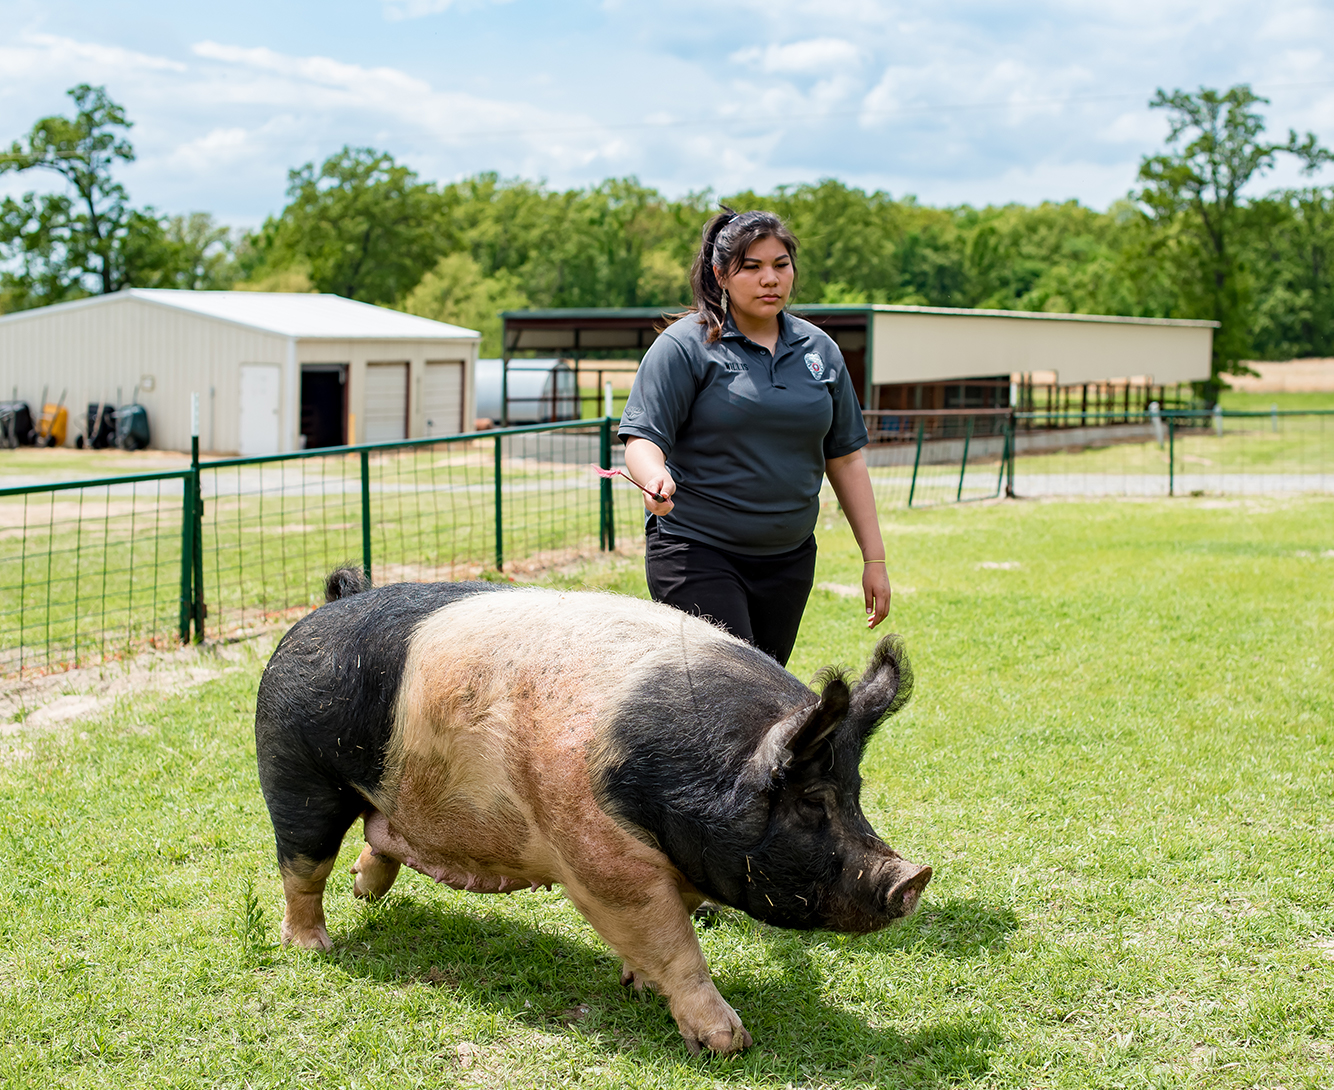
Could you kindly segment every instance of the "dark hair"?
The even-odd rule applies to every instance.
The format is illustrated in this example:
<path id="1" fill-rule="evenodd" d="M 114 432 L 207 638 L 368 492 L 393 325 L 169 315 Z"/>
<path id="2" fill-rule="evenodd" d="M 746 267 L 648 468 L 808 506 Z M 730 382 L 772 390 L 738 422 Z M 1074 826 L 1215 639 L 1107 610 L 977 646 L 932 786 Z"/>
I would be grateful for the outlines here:
<path id="1" fill-rule="evenodd" d="M 781 218 L 771 212 L 755 210 L 738 214 L 726 206 L 722 206 L 722 211 L 710 219 L 703 229 L 702 243 L 691 269 L 692 305 L 686 313 L 697 312 L 701 324 L 708 328 L 707 340 L 711 343 L 719 339 L 726 316 L 722 298 L 722 289 L 714 273 L 715 265 L 729 276 L 740 269 L 750 246 L 761 239 L 774 238 L 783 244 L 795 268 L 797 240 Z"/>

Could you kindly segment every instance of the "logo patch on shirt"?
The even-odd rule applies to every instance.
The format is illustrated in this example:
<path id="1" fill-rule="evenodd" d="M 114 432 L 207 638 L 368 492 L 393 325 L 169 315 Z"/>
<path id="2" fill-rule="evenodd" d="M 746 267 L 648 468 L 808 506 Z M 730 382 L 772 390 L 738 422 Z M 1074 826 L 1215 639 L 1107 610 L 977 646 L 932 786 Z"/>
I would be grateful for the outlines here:
<path id="1" fill-rule="evenodd" d="M 821 356 L 818 352 L 810 352 L 805 354 L 804 358 L 807 366 L 814 378 L 819 379 L 823 376 L 824 370 L 824 363 Z"/>

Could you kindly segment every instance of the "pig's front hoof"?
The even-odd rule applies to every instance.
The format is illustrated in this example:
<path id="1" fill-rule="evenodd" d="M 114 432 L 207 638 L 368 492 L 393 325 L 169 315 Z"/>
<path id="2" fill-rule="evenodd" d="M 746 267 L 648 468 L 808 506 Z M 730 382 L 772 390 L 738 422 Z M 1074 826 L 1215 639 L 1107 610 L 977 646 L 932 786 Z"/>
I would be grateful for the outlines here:
<path id="1" fill-rule="evenodd" d="M 294 945 L 302 948 L 327 951 L 332 950 L 332 943 L 325 927 L 321 925 L 300 929 L 293 927 L 285 919 L 281 928 L 281 937 L 283 945 Z"/>
<path id="2" fill-rule="evenodd" d="M 357 898 L 374 901 L 382 897 L 389 891 L 399 872 L 401 864 L 388 856 L 376 853 L 367 843 L 351 868 L 351 872 L 354 876 L 353 893 Z"/>
<path id="3" fill-rule="evenodd" d="M 753 1044 L 753 1040 L 736 1013 L 713 988 L 709 988 L 714 994 L 697 997 L 694 1001 L 672 1004 L 680 1032 L 691 1054 L 698 1055 L 704 1047 L 717 1054 L 737 1053 Z"/>
<path id="4" fill-rule="evenodd" d="M 753 1044 L 753 1039 L 738 1019 L 734 1028 L 716 1030 L 704 1037 L 693 1037 L 682 1033 L 691 1056 L 698 1056 L 705 1047 L 714 1054 L 725 1055 L 742 1051 Z"/>

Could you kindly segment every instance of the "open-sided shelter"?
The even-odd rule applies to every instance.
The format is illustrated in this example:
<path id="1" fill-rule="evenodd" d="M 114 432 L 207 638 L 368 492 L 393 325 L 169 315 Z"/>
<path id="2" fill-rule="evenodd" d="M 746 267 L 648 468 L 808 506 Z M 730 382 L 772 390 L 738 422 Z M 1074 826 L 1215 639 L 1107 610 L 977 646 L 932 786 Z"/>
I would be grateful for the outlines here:
<path id="1" fill-rule="evenodd" d="M 16 394 L 35 408 L 44 391 L 52 403 L 63 393 L 70 412 L 72 443 L 89 404 L 137 401 L 148 409 L 154 448 L 190 450 L 190 394 L 200 395 L 200 443 L 205 450 L 255 455 L 353 443 L 450 434 L 471 430 L 475 419 L 473 371 L 481 336 L 475 331 L 331 295 L 129 288 L 117 293 L 0 316 L 0 398 Z"/>
<path id="2" fill-rule="evenodd" d="M 791 311 L 824 328 L 840 346 L 865 410 L 919 410 L 1000 408 L 1012 405 L 1011 388 L 1037 375 L 1062 388 L 1112 383 L 1142 386 L 1145 403 L 1164 387 L 1209 378 L 1214 322 L 1206 321 L 868 304 L 792 306 Z M 510 311 L 503 314 L 505 357 L 532 351 L 577 360 L 608 355 L 642 356 L 668 319 L 660 308 Z"/>

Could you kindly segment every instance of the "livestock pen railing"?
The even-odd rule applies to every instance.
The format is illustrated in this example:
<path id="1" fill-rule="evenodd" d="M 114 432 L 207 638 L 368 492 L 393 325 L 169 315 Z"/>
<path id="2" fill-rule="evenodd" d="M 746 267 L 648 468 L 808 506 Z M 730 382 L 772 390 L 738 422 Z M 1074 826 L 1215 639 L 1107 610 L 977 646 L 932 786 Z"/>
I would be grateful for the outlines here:
<path id="1" fill-rule="evenodd" d="M 880 507 L 916 507 L 998 497 L 1171 496 L 1210 494 L 1269 494 L 1334 491 L 1334 410 L 1206 411 L 1184 410 L 1129 412 L 1119 407 L 1102 410 L 1016 412 L 1006 409 L 866 412 L 871 442 L 865 454 Z"/>
<path id="2" fill-rule="evenodd" d="M 123 656 L 137 648 L 168 645 L 204 637 L 236 637 L 305 612 L 322 601 L 322 576 L 341 563 L 360 566 L 377 582 L 485 577 L 505 568 L 552 565 L 643 537 L 639 502 L 615 504 L 612 483 L 593 471 L 623 466 L 620 443 L 612 443 L 614 421 L 609 418 L 263 456 L 201 461 L 196 453 L 188 469 L 133 476 L 23 485 L 0 490 L 0 675 L 64 669 Z"/>
<path id="3" fill-rule="evenodd" d="M 294 618 L 322 601 L 322 577 L 335 566 L 352 562 L 376 581 L 495 577 L 497 571 L 548 567 L 643 540 L 639 492 L 598 477 L 593 467 L 621 468 L 623 459 L 613 417 L 460 435 L 209 461 L 194 457 L 187 469 L 89 480 L 34 483 L 0 489 L 0 676 L 57 670 L 118 658 L 140 648 L 174 646 L 186 639 L 238 637 Z M 1081 412 L 1081 427 L 1044 432 L 1008 409 L 867 413 L 871 444 L 864 450 L 878 504 L 885 511 L 1005 496 L 1133 496 L 1334 491 L 1334 412 L 1174 412 L 1100 418 Z"/>

